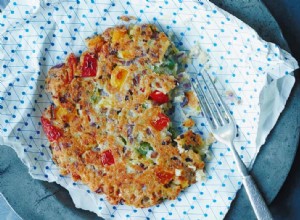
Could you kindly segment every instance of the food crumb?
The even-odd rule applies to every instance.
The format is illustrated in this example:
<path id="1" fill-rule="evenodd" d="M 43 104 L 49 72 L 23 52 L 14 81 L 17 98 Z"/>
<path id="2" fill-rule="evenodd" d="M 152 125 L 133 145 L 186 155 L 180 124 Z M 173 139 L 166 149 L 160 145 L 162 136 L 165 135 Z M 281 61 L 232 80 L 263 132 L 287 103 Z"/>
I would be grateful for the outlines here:
<path id="1" fill-rule="evenodd" d="M 132 20 L 137 20 L 137 18 L 133 16 L 126 16 L 124 15 L 120 17 L 120 20 L 127 22 L 131 21 Z"/>
<path id="2" fill-rule="evenodd" d="M 234 92 L 235 91 L 227 90 L 225 93 L 226 99 L 227 99 L 232 102 L 238 104 L 242 104 L 242 102 L 241 98 L 237 96 Z"/>
<path id="3" fill-rule="evenodd" d="M 189 118 L 183 122 L 183 126 L 188 127 L 189 128 L 194 126 L 195 124 L 195 122 L 190 118 Z"/>
<path id="4" fill-rule="evenodd" d="M 210 69 L 210 63 L 209 65 L 210 58 L 209 54 L 205 52 L 205 49 L 201 47 L 200 42 L 197 42 L 191 50 L 190 49 L 189 56 L 190 60 L 195 59 L 203 65 L 203 69 L 206 70 Z"/>
<path id="5" fill-rule="evenodd" d="M 185 95 L 188 100 L 188 101 L 187 105 L 192 108 L 196 108 L 195 109 L 199 106 L 199 102 L 196 96 L 193 91 L 187 91 L 189 92 L 185 92 Z"/>
<path id="6" fill-rule="evenodd" d="M 211 133 L 209 133 L 209 134 L 205 142 L 206 142 L 206 145 L 208 146 L 212 145 L 215 141 L 216 143 L 216 140 L 213 134 Z"/>

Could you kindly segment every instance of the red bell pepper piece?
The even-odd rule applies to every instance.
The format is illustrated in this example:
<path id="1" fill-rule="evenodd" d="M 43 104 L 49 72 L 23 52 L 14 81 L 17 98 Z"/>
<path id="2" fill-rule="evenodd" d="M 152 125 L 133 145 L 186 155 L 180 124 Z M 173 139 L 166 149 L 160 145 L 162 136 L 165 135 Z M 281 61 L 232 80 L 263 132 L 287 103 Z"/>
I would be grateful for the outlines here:
<path id="1" fill-rule="evenodd" d="M 159 104 L 163 104 L 168 102 L 169 100 L 169 99 L 168 95 L 161 92 L 157 90 L 156 90 L 149 95 L 150 99 L 151 99 L 157 103 Z"/>
<path id="2" fill-rule="evenodd" d="M 68 68 L 69 66 L 69 71 L 67 73 L 67 77 L 66 82 L 69 83 L 73 80 L 77 64 L 77 60 L 76 56 L 72 53 L 71 53 L 68 58 L 67 62 Z"/>
<path id="3" fill-rule="evenodd" d="M 58 140 L 63 134 L 63 132 L 58 128 L 51 124 L 51 122 L 47 119 L 43 117 L 41 117 L 41 121 L 43 129 L 47 137 L 51 142 L 54 141 Z"/>
<path id="4" fill-rule="evenodd" d="M 173 179 L 174 175 L 173 173 L 165 171 L 159 171 L 155 173 L 157 178 L 158 178 L 159 182 L 163 184 L 167 184 L 168 183 Z"/>
<path id="5" fill-rule="evenodd" d="M 111 150 L 107 150 L 103 152 L 102 152 L 100 156 L 102 164 L 105 165 L 110 165 L 114 164 L 114 158 L 112 153 Z"/>
<path id="6" fill-rule="evenodd" d="M 164 129 L 164 128 L 168 126 L 168 124 L 170 121 L 170 120 L 165 114 L 161 113 L 159 113 L 158 116 L 158 118 L 156 118 L 150 121 L 150 123 L 156 130 L 160 131 Z"/>
<path id="7" fill-rule="evenodd" d="M 90 53 L 84 55 L 84 57 L 82 67 L 82 77 L 92 77 L 96 76 L 97 72 L 97 58 L 92 54 L 88 54 Z"/>
<path id="8" fill-rule="evenodd" d="M 80 180 L 81 180 L 80 174 L 79 176 L 77 173 L 72 173 L 72 176 L 73 180 L 77 181 Z"/>

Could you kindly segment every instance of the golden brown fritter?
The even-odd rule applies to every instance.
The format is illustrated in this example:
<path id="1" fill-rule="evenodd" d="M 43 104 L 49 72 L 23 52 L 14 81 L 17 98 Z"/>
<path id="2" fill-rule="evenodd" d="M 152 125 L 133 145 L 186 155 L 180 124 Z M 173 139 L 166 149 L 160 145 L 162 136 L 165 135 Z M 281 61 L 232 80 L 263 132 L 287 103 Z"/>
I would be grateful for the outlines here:
<path id="1" fill-rule="evenodd" d="M 52 96 L 53 104 L 44 112 L 41 120 L 45 132 L 50 142 L 53 159 L 60 168 L 62 175 L 70 174 L 75 181 L 80 181 L 86 184 L 96 193 L 104 193 L 112 204 L 116 204 L 120 202 L 138 207 L 147 207 L 152 206 L 166 199 L 175 199 L 183 189 L 196 182 L 196 172 L 205 167 L 198 150 L 204 145 L 200 136 L 189 131 L 180 152 L 168 129 L 172 124 L 166 113 L 170 101 L 169 92 L 176 87 L 177 82 L 175 78 L 170 72 L 176 72 L 177 66 L 172 57 L 178 51 L 165 34 L 161 32 L 153 25 L 133 25 L 128 27 L 122 26 L 107 29 L 104 33 L 85 40 L 88 48 L 80 57 L 70 54 L 65 63 L 54 67 L 49 70 L 46 82 L 47 90 Z"/>

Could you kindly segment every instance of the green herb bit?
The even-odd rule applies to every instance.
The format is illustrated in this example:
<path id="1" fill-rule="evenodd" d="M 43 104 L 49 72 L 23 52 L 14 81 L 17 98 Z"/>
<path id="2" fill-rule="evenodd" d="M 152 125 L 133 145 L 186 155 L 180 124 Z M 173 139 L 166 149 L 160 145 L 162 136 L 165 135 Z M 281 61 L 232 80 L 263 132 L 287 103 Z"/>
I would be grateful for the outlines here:
<path id="1" fill-rule="evenodd" d="M 98 90 L 94 91 L 93 95 L 91 96 L 91 100 L 93 104 L 95 104 L 99 102 L 100 101 L 100 97 L 101 91 L 100 89 L 96 89 Z"/>
<path id="2" fill-rule="evenodd" d="M 175 139 L 177 137 L 177 133 L 175 129 L 173 127 L 169 127 L 168 131 L 171 133 L 172 139 Z"/>
<path id="3" fill-rule="evenodd" d="M 120 136 L 119 136 L 122 141 L 124 144 L 125 146 L 127 143 L 127 142 L 124 137 Z"/>
<path id="4" fill-rule="evenodd" d="M 176 64 L 172 59 L 170 59 L 166 60 L 163 64 L 164 66 L 171 70 L 173 70 L 174 69 Z"/>
<path id="5" fill-rule="evenodd" d="M 137 148 L 137 150 L 140 154 L 145 155 L 149 152 L 147 151 L 153 150 L 152 145 L 151 147 L 150 143 L 146 142 L 141 142 L 139 148 Z"/>

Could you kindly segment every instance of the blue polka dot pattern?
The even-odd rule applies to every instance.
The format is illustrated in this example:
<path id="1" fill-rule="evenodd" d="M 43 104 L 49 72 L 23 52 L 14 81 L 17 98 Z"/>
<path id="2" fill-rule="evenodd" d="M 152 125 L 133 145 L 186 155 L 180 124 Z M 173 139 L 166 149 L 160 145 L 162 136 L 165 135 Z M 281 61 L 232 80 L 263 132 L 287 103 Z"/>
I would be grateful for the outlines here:
<path id="1" fill-rule="evenodd" d="M 287 53 L 273 44 L 265 42 L 251 29 L 238 19 L 223 11 L 219 13 L 219 9 L 207 0 L 197 2 L 176 0 L 160 1 L 117 0 L 87 1 L 41 1 L 41 9 L 31 1 L 25 0 L 19 5 L 16 1 L 12 0 L 8 6 L 0 16 L 0 50 L 4 52 L 0 54 L 0 134 L 3 139 L 3 144 L 11 145 L 24 160 L 34 178 L 49 181 L 55 181 L 70 190 L 71 197 L 75 193 L 81 200 L 80 204 L 87 204 L 95 200 L 95 205 L 82 207 L 92 211 L 105 218 L 120 219 L 187 219 L 223 219 L 237 191 L 241 186 L 241 179 L 235 171 L 235 165 L 229 148 L 217 143 L 211 144 L 211 159 L 206 162 L 206 180 L 198 182 L 190 187 L 176 199 L 147 209 L 136 209 L 120 204 L 114 207 L 106 201 L 105 196 L 96 195 L 80 182 L 74 184 L 70 178 L 62 176 L 52 160 L 47 140 L 43 134 L 40 121 L 41 113 L 50 102 L 49 96 L 45 93 L 44 80 L 50 67 L 64 61 L 68 53 L 73 52 L 78 55 L 85 51 L 84 39 L 115 25 L 125 24 L 119 17 L 126 14 L 137 17 L 131 23 L 154 23 L 169 35 L 180 49 L 185 50 L 201 46 L 202 50 L 211 57 L 208 71 L 216 80 L 216 86 L 229 104 L 230 110 L 238 125 L 238 133 L 235 144 L 239 154 L 247 166 L 251 166 L 260 146 L 255 145 L 260 113 L 259 96 L 264 86 L 288 74 L 297 67 L 295 60 Z M 210 135 L 205 122 L 201 115 L 191 115 L 198 125 L 193 129 L 205 137 Z M 200 59 L 194 57 L 186 70 L 193 76 L 207 65 Z M 182 131 L 186 130 L 180 125 L 184 119 L 183 115 L 189 111 L 176 106 L 174 124 Z M 190 89 L 188 83 L 185 88 Z"/>

